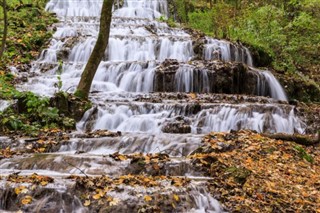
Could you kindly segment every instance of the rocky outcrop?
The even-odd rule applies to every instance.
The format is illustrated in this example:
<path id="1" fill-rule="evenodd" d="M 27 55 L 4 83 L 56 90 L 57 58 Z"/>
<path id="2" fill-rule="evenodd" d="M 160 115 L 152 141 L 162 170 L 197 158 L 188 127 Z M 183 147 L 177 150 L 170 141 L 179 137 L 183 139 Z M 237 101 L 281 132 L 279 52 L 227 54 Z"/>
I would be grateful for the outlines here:
<path id="1" fill-rule="evenodd" d="M 191 131 L 190 120 L 189 122 L 181 116 L 179 116 L 174 119 L 176 120 L 165 122 L 162 128 L 162 131 L 165 133 L 175 133 L 182 134 L 191 133 Z"/>
<path id="2" fill-rule="evenodd" d="M 228 63 L 220 61 L 192 61 L 187 64 L 183 63 L 179 63 L 175 60 L 166 60 L 156 69 L 154 80 L 154 92 L 184 92 L 215 93 L 238 94 L 257 94 L 257 74 L 253 71 L 249 70 L 246 66 L 240 63 Z M 186 85 L 187 81 L 191 81 L 190 85 Z"/>

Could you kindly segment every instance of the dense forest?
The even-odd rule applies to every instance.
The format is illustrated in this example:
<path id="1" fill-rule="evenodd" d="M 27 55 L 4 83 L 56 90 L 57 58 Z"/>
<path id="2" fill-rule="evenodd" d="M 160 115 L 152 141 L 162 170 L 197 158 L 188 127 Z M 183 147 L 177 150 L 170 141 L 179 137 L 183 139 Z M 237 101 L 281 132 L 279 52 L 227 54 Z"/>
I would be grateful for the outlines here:
<path id="1" fill-rule="evenodd" d="M 0 211 L 29 212 L 43 211 L 52 212 L 198 212 L 320 212 L 320 192 L 319 185 L 320 173 L 320 2 L 316 0 L 253 1 L 249 0 L 102 0 L 98 1 L 68 0 L 0 0 L 0 205 Z"/>

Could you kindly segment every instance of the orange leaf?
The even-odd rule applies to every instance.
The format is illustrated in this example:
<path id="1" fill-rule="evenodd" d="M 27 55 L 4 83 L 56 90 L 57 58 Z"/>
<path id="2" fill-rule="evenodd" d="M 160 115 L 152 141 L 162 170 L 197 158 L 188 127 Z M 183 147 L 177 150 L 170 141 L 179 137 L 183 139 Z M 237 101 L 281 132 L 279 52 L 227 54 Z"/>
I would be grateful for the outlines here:
<path id="1" fill-rule="evenodd" d="M 151 197 L 147 195 L 146 196 L 145 194 L 144 199 L 146 202 L 152 201 L 152 197 Z"/>

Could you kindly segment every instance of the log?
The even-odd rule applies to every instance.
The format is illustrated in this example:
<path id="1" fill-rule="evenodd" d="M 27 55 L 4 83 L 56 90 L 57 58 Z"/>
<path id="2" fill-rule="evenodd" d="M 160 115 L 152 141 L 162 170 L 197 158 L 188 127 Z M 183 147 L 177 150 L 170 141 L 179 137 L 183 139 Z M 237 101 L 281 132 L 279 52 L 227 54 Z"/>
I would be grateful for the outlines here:
<path id="1" fill-rule="evenodd" d="M 292 141 L 297 143 L 301 145 L 309 146 L 318 144 L 319 142 L 320 144 L 320 139 L 319 132 L 315 137 L 307 136 L 309 135 L 293 134 L 277 133 L 276 134 L 262 133 L 261 135 L 272 139 L 288 141 Z"/>

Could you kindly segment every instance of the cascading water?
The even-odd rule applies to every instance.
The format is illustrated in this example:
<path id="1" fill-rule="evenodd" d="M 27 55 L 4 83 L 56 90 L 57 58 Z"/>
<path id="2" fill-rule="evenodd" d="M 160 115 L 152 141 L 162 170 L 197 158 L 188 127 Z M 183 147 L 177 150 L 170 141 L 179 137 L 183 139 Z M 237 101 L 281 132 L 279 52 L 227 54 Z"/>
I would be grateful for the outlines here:
<path id="1" fill-rule="evenodd" d="M 199 69 L 188 62 L 197 55 L 194 50 L 192 36 L 183 30 L 170 28 L 167 24 L 159 22 L 155 19 L 168 16 L 167 0 L 126 0 L 116 3 L 111 28 L 109 45 L 105 53 L 105 57 L 98 69 L 92 85 L 90 97 L 95 106 L 86 113 L 77 125 L 79 132 L 103 129 L 123 132 L 117 138 L 81 139 L 76 135 L 68 143 L 60 145 L 55 153 L 39 158 L 35 156 L 21 156 L 11 160 L 2 160 L 0 164 L 0 172 L 7 175 L 14 170 L 27 174 L 35 172 L 58 177 L 64 177 L 70 174 L 81 174 L 81 171 L 89 175 L 123 175 L 136 171 L 129 162 L 116 162 L 105 155 L 117 152 L 125 154 L 142 153 L 165 153 L 176 159 L 166 165 L 166 175 L 192 177 L 191 189 L 177 189 L 167 186 L 172 192 L 189 194 L 191 202 L 185 207 L 184 212 L 222 212 L 220 205 L 206 190 L 206 181 L 193 180 L 204 175 L 196 172 L 186 157 L 200 146 L 203 134 L 212 131 L 224 131 L 244 129 L 251 129 L 260 132 L 270 132 L 303 133 L 305 126 L 295 114 L 294 107 L 271 100 L 269 104 L 255 103 L 213 103 L 193 97 L 187 102 L 182 98 L 162 98 L 160 93 L 151 94 L 155 87 L 155 73 L 160 64 L 167 59 L 175 59 L 179 62 L 173 78 L 174 85 L 169 92 L 190 92 L 209 93 L 211 84 L 208 69 Z M 37 75 L 29 79 L 28 83 L 20 86 L 20 90 L 29 90 L 42 95 L 52 96 L 57 90 L 54 86 L 58 80 L 57 75 L 61 75 L 63 90 L 73 92 L 80 79 L 81 74 L 95 44 L 99 26 L 99 18 L 102 1 L 90 0 L 50 0 L 46 9 L 57 14 L 61 22 L 56 25 L 57 29 L 48 48 L 43 51 L 38 61 L 34 62 L 31 71 Z M 252 59 L 248 48 L 223 41 L 206 38 L 202 60 L 219 59 L 225 61 L 236 61 L 252 66 Z M 268 95 L 277 99 L 286 100 L 285 94 L 271 73 L 251 68 L 257 75 L 258 95 Z M 152 190 L 157 191 L 161 189 L 134 189 L 127 187 L 121 192 L 113 192 L 112 196 L 117 197 L 125 202 L 136 202 L 133 192 L 148 193 Z M 87 212 L 80 203 L 72 209 Z M 5 106 L 4 102 L 0 102 L 0 110 Z M 153 94 L 157 99 L 147 99 Z M 84 151 L 83 155 L 73 154 Z M 164 83 L 170 80 L 163 78 Z M 59 210 L 64 211 L 62 206 Z"/>
<path id="2" fill-rule="evenodd" d="M 253 70 L 258 71 L 257 75 L 259 80 L 257 81 L 258 85 L 257 84 L 258 91 L 258 95 L 261 95 L 269 93 L 270 96 L 276 99 L 280 100 L 287 101 L 287 97 L 282 87 L 278 81 L 269 71 L 265 71 L 259 70 L 252 68 Z"/>
<path id="3" fill-rule="evenodd" d="M 6 109 L 10 104 L 10 102 L 9 101 L 1 100 L 0 98 L 0 112 Z"/>
<path id="4" fill-rule="evenodd" d="M 213 60 L 232 61 L 241 62 L 247 64 L 251 70 L 255 71 L 257 76 L 257 84 L 258 90 L 256 95 L 265 96 L 269 96 L 275 99 L 284 101 L 288 101 L 287 97 L 282 87 L 278 81 L 273 75 L 270 71 L 264 70 L 260 70 L 256 68 L 253 68 L 253 60 L 250 51 L 245 47 L 241 45 L 235 45 L 231 43 L 226 41 L 222 41 L 206 37 L 206 43 L 203 52 L 203 56 L 204 60 Z"/>
<path id="5" fill-rule="evenodd" d="M 205 60 L 213 60 L 234 61 L 245 63 L 249 66 L 253 66 L 253 63 L 251 55 L 247 47 L 241 46 L 237 46 L 227 41 L 223 41 L 206 37 L 206 43 L 203 52 L 203 56 Z"/>

